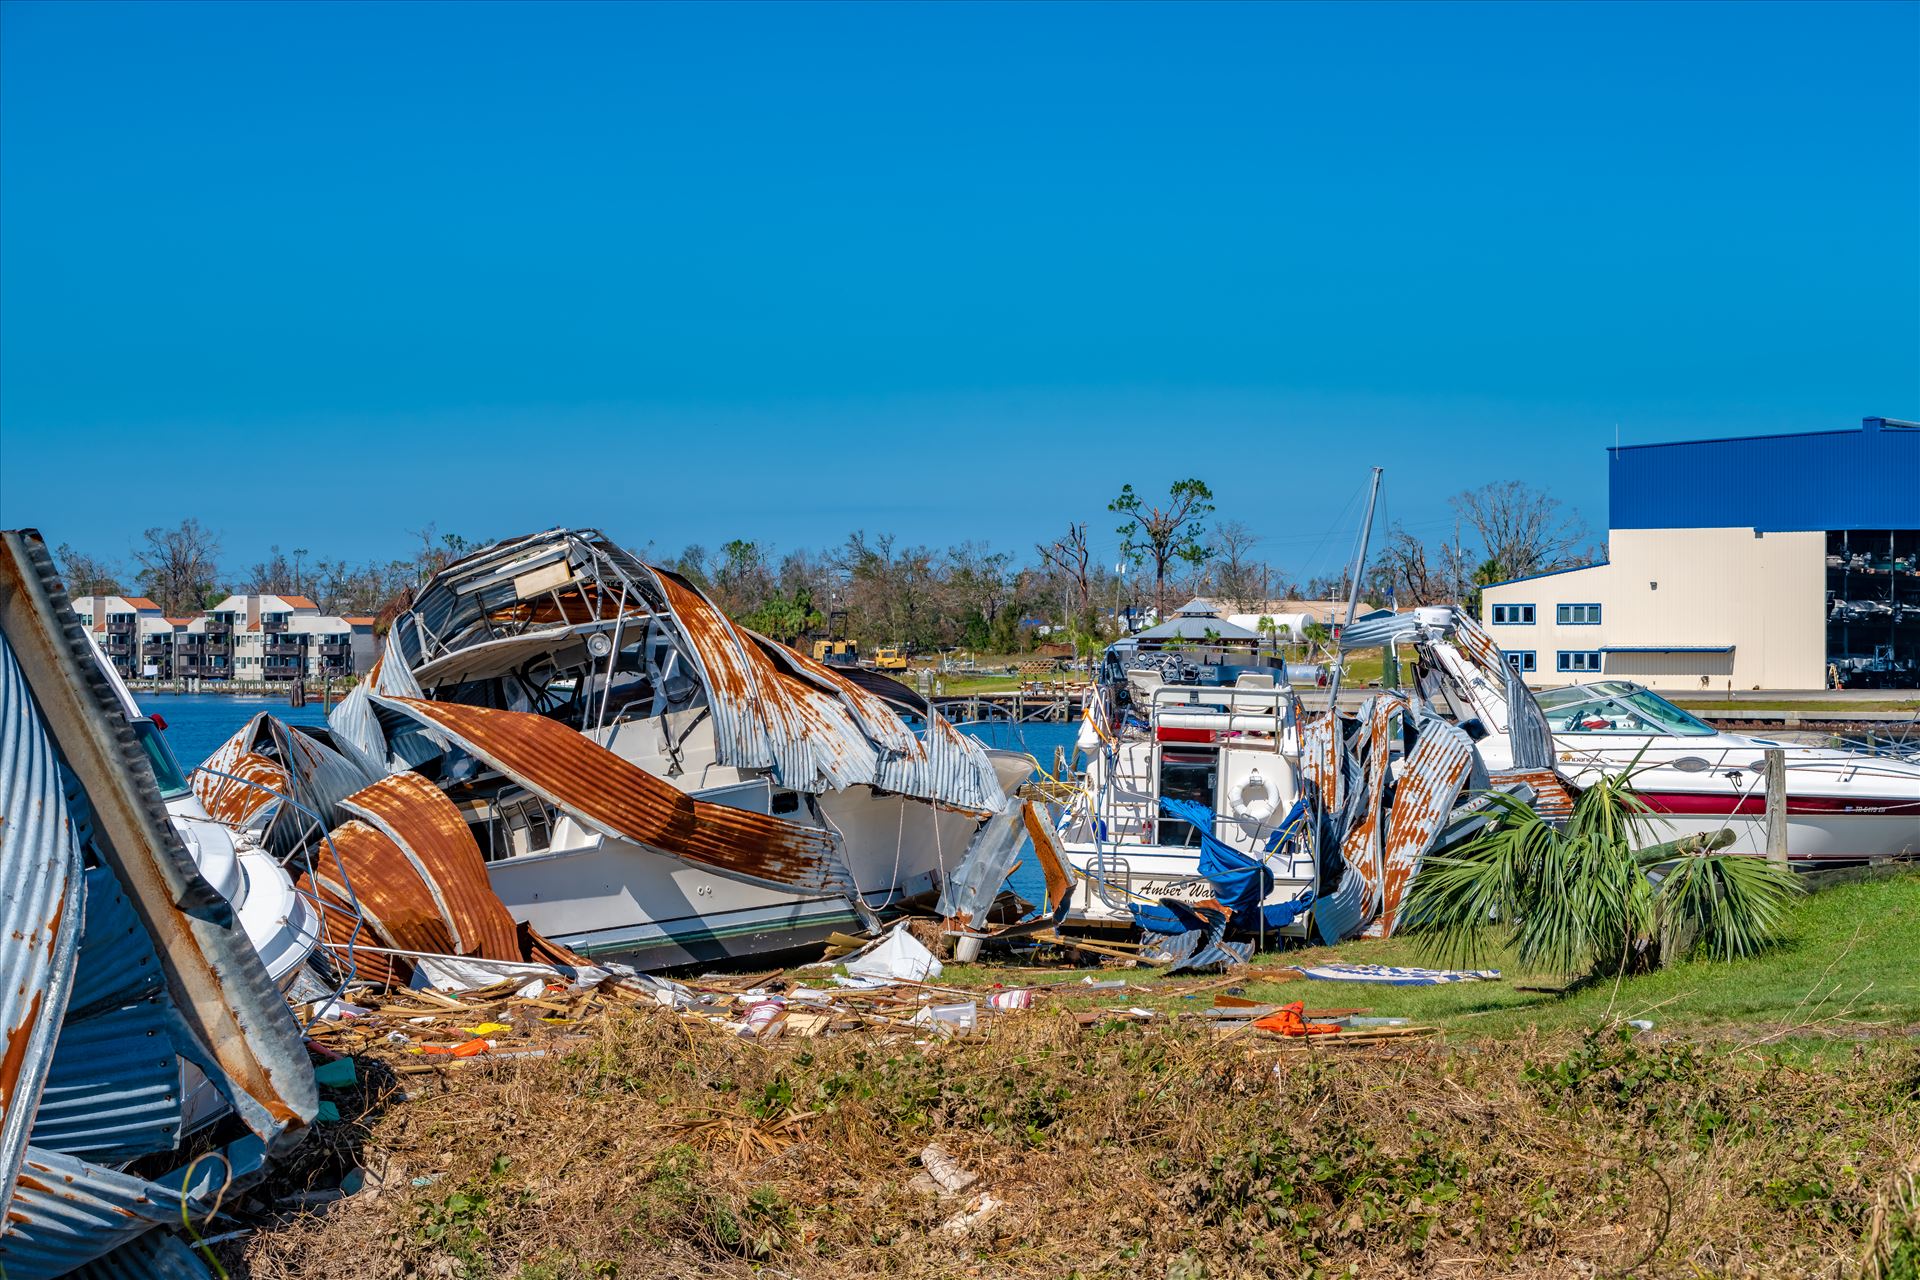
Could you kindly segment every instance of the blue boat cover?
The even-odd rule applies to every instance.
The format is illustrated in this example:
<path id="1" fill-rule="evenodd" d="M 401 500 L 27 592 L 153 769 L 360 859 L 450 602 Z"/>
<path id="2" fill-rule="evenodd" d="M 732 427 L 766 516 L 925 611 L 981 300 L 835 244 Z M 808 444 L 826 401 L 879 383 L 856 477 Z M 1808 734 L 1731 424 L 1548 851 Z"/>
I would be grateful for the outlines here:
<path id="1" fill-rule="evenodd" d="M 1274 886 L 1275 878 L 1265 863 L 1236 851 L 1211 834 L 1214 813 L 1201 803 L 1162 797 L 1160 804 L 1167 814 L 1190 824 L 1200 835 L 1202 845 L 1197 869 L 1214 887 L 1216 900 L 1230 912 L 1229 928 L 1249 931 L 1278 930 L 1294 922 L 1315 900 L 1311 887 L 1290 902 L 1262 905 Z M 1136 922 L 1150 931 L 1172 933 L 1196 927 L 1193 923 L 1179 921 L 1176 902 L 1163 898 L 1159 907 L 1133 907 Z M 1304 799 L 1289 812 L 1268 848 L 1274 848 L 1291 827 L 1305 818 Z M 1147 916 L 1157 922 L 1149 925 Z"/>

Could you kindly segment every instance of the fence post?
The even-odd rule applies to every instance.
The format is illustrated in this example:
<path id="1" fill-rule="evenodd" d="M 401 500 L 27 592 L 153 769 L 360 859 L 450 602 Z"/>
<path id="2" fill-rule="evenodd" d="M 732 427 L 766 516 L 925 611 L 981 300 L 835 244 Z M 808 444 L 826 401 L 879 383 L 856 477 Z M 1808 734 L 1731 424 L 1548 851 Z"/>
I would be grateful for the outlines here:
<path id="1" fill-rule="evenodd" d="M 1764 753 L 1766 844 L 1766 855 L 1769 860 L 1785 866 L 1788 860 L 1786 776 L 1784 750 L 1780 748 L 1767 748 Z"/>

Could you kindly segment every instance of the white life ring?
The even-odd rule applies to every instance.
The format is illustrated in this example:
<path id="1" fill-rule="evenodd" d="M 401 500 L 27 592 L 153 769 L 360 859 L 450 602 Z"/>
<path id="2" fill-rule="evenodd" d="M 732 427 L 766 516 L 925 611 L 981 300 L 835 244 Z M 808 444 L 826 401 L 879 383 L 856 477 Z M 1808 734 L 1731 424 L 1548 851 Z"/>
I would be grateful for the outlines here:
<path id="1" fill-rule="evenodd" d="M 1274 789 L 1256 768 L 1248 774 L 1231 796 L 1231 807 L 1234 814 L 1238 817 L 1256 822 L 1263 822 L 1272 816 L 1278 808 L 1278 795 Z"/>

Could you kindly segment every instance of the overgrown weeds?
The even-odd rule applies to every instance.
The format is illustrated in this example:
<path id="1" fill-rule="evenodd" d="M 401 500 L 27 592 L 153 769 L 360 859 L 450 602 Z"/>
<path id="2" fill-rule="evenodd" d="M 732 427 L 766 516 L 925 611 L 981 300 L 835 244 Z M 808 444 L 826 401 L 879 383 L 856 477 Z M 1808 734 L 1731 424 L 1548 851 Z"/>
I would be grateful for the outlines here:
<path id="1" fill-rule="evenodd" d="M 1913 1255 L 1913 1213 L 1887 1189 L 1920 1165 L 1920 1051 L 1864 1046 L 1851 1061 L 1824 1068 L 1607 1029 L 1549 1039 L 1356 1051 L 1291 1049 L 1175 1028 L 1120 1025 L 1093 1031 L 1040 1015 L 998 1023 L 992 1038 L 923 1046 L 850 1038 L 774 1048 L 686 1031 L 672 1016 L 643 1012 L 609 1024 L 595 1043 L 564 1058 L 466 1066 L 373 1122 L 369 1141 L 405 1171 L 382 1197 L 359 1197 L 252 1239 L 240 1271 L 261 1280 L 420 1276 L 489 1280 L 770 1274 L 837 1277 L 1412 1275 L 1841 1275 Z M 916 1178 L 918 1152 L 935 1141 L 981 1180 L 961 1196 L 941 1196 Z M 984 1191 L 1002 1205 L 965 1229 L 954 1222 Z M 786 1140 L 766 1143 L 710 1135 L 777 1130 Z"/>

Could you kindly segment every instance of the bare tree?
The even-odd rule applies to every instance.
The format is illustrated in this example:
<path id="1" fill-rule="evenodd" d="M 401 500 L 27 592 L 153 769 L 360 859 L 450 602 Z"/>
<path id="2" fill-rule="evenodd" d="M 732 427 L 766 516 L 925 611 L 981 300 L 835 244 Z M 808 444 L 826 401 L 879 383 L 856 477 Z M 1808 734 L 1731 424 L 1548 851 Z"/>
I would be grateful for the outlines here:
<path id="1" fill-rule="evenodd" d="M 1090 555 L 1085 522 L 1070 523 L 1065 535 L 1049 544 L 1036 545 L 1036 550 L 1044 562 L 1065 578 L 1071 587 L 1074 604 L 1069 618 L 1063 618 L 1063 622 L 1072 625 L 1074 619 L 1086 615 L 1092 607 L 1090 579 Z"/>
<path id="2" fill-rule="evenodd" d="M 1375 559 L 1369 578 L 1369 587 L 1377 593 L 1390 593 L 1402 607 L 1441 604 L 1452 600 L 1455 594 L 1451 547 L 1441 548 L 1438 562 L 1430 559 L 1427 547 L 1397 524 L 1392 529 Z"/>
<path id="3" fill-rule="evenodd" d="M 76 597 L 95 595 L 118 595 L 124 592 L 118 569 L 109 563 L 77 551 L 63 542 L 57 549 L 55 558 L 70 596 Z"/>
<path id="4" fill-rule="evenodd" d="M 155 599 L 165 614 L 176 615 L 205 609 L 215 588 L 219 543 L 216 535 L 191 516 L 174 529 L 150 528 L 144 532 L 142 544 L 133 553 L 140 568 L 139 577 L 145 593 Z"/>
<path id="5" fill-rule="evenodd" d="M 1196 566 L 1205 562 L 1209 552 L 1201 540 L 1205 517 L 1213 512 L 1212 494 L 1207 485 L 1195 477 L 1172 483 L 1165 507 L 1148 507 L 1127 483 L 1108 509 L 1129 518 L 1116 530 L 1123 536 L 1123 553 L 1136 564 L 1151 560 L 1155 575 L 1156 608 L 1161 619 L 1167 618 L 1165 589 L 1168 566 L 1176 561 Z"/>
<path id="6" fill-rule="evenodd" d="M 1216 524 L 1212 537 L 1214 545 L 1210 565 L 1211 589 L 1230 604 L 1244 608 L 1253 607 L 1268 599 L 1274 576 L 1271 567 L 1255 557 L 1254 550 L 1261 538 L 1239 520 L 1228 520 Z"/>
<path id="7" fill-rule="evenodd" d="M 1456 495 L 1450 501 L 1462 518 L 1474 529 L 1486 559 L 1503 578 L 1513 578 L 1565 568 L 1585 558 L 1588 533 L 1578 517 L 1564 511 L 1558 499 L 1516 480 L 1488 484 Z"/>

